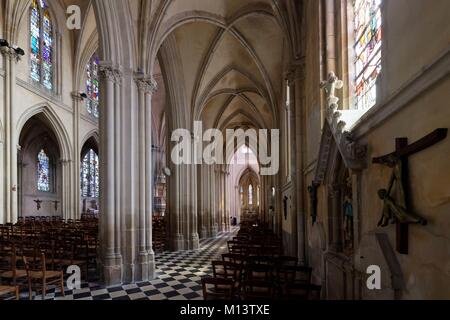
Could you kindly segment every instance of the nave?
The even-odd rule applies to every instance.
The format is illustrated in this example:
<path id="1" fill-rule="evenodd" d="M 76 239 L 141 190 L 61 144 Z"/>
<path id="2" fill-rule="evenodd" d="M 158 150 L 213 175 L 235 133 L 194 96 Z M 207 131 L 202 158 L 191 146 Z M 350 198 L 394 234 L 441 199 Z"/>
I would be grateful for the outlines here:
<path id="1" fill-rule="evenodd" d="M 248 254 L 253 235 L 245 235 L 245 219 L 259 219 L 281 243 L 276 255 L 293 257 L 296 267 L 310 269 L 309 281 L 318 289 L 322 300 L 385 300 L 450 299 L 450 231 L 449 109 L 450 77 L 450 0 L 397 0 L 0 0 L 0 172 L 1 278 L 1 289 L 16 294 L 16 279 L 24 282 L 19 291 L 27 299 L 30 278 L 35 286 L 44 283 L 59 288 L 70 267 L 76 264 L 101 295 L 116 287 L 117 298 L 130 295 L 121 285 L 145 283 L 153 291 L 152 279 L 160 280 L 162 252 L 175 252 L 174 257 L 205 252 L 205 245 L 224 238 L 238 242 L 225 249 L 225 254 Z M 241 272 L 248 275 L 251 270 L 236 268 L 236 257 L 221 266 L 232 271 L 231 297 L 244 296 Z M 246 266 L 261 265 L 277 275 L 281 262 L 272 255 L 268 261 L 245 260 Z M 209 278 L 211 265 L 219 266 L 225 256 L 210 256 L 202 267 Z M 273 292 L 290 292 L 278 279 Z M 240 235 L 227 235 L 239 225 Z M 79 26 L 66 23 L 78 19 Z"/>

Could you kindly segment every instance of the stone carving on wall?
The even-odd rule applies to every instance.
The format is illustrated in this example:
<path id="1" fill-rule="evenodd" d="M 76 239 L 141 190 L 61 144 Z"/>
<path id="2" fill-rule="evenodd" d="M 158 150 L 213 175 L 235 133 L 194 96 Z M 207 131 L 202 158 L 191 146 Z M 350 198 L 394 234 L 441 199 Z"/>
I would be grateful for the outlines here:
<path id="1" fill-rule="evenodd" d="M 337 95 L 337 91 L 343 88 L 344 82 L 337 77 L 334 72 L 330 72 L 326 81 L 320 82 L 320 87 L 325 91 L 327 104 L 326 113 L 326 122 L 323 129 L 322 138 L 315 180 L 316 183 L 322 183 L 328 162 L 328 159 L 331 148 L 332 141 L 334 140 L 343 158 L 346 167 L 350 169 L 362 169 L 366 167 L 367 163 L 367 146 L 359 143 L 353 139 L 350 129 L 356 121 L 360 118 L 362 111 L 356 110 L 339 110 L 339 103 L 340 100 Z"/>

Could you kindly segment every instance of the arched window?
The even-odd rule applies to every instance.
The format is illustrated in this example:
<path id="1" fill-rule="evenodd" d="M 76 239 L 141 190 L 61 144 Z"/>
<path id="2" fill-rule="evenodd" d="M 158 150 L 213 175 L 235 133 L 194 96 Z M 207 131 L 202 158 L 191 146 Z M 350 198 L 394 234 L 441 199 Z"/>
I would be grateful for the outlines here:
<path id="1" fill-rule="evenodd" d="M 253 185 L 250 184 L 249 187 L 248 193 L 248 197 L 249 205 L 253 205 Z"/>
<path id="2" fill-rule="evenodd" d="M 381 56 L 382 34 L 381 0 L 353 0 L 354 16 L 354 30 L 355 40 L 354 44 L 355 60 L 355 108 L 359 110 L 366 110 L 374 106 L 377 101 L 377 88 L 376 83 L 381 70 Z"/>
<path id="3" fill-rule="evenodd" d="M 50 160 L 43 148 L 39 153 L 37 157 L 37 187 L 38 191 L 45 192 L 50 192 L 51 190 L 50 179 Z"/>
<path id="4" fill-rule="evenodd" d="M 98 74 L 99 64 L 99 58 L 95 53 L 90 60 L 86 67 L 86 85 L 87 97 L 86 107 L 88 112 L 94 116 L 98 118 L 99 116 L 99 78 Z"/>
<path id="5" fill-rule="evenodd" d="M 244 204 L 244 190 L 242 186 L 240 188 L 240 195 L 241 205 L 243 208 Z"/>
<path id="6" fill-rule="evenodd" d="M 43 87 L 49 90 L 53 90 L 53 28 L 48 7 L 45 0 L 32 0 L 30 12 L 30 72 L 32 80 L 43 85 Z"/>
<path id="7" fill-rule="evenodd" d="M 99 159 L 97 155 L 94 150 L 90 149 L 83 158 L 81 170 L 81 191 L 82 197 L 99 198 Z"/>

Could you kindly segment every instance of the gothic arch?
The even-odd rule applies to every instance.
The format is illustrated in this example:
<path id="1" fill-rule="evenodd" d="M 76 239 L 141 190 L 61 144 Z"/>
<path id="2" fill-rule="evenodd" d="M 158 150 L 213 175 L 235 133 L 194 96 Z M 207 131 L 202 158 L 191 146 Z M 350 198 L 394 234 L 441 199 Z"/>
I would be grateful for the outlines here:
<path id="1" fill-rule="evenodd" d="M 11 42 L 16 43 L 18 42 L 19 32 L 24 19 L 28 18 L 29 9 L 33 0 L 5 0 L 6 16 L 7 17 L 5 23 L 8 27 L 6 29 L 9 33 L 5 35 L 7 39 L 11 39 Z M 52 19 L 52 22 L 54 26 L 53 31 L 55 35 L 66 27 L 66 20 L 65 11 L 61 5 L 60 1 L 47 1 L 48 8 Z"/>
<path id="2" fill-rule="evenodd" d="M 23 127 L 27 121 L 35 115 L 42 114 L 47 121 L 48 121 L 51 128 L 54 132 L 57 138 L 61 152 L 61 156 L 62 160 L 69 161 L 73 160 L 72 150 L 70 141 L 69 136 L 64 125 L 58 116 L 53 110 L 47 102 L 43 102 L 31 107 L 24 112 L 20 117 L 17 123 L 16 130 L 16 136 L 19 137 Z"/>
<path id="3" fill-rule="evenodd" d="M 84 145 L 89 141 L 92 141 L 96 146 L 97 152 L 98 154 L 98 150 L 100 142 L 100 137 L 99 133 L 97 129 L 93 129 L 85 135 L 81 141 L 80 145 L 80 149 L 81 151 Z"/>

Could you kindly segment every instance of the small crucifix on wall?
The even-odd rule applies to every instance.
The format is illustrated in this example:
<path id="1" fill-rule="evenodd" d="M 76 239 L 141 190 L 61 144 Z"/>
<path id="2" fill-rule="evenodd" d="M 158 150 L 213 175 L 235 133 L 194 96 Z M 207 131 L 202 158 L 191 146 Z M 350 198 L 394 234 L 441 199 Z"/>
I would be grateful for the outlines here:
<path id="1" fill-rule="evenodd" d="M 433 146 L 447 137 L 448 129 L 437 129 L 434 132 L 414 143 L 409 145 L 407 138 L 396 138 L 396 151 L 388 155 L 372 159 L 373 163 L 387 166 L 393 169 L 388 188 L 379 190 L 378 195 L 383 202 L 383 214 L 378 225 L 384 228 L 390 224 L 396 224 L 397 229 L 396 233 L 397 251 L 401 254 L 408 254 L 409 245 L 408 240 L 409 232 L 409 225 L 414 224 L 427 225 L 427 220 L 413 212 L 409 194 L 408 157 Z"/>

